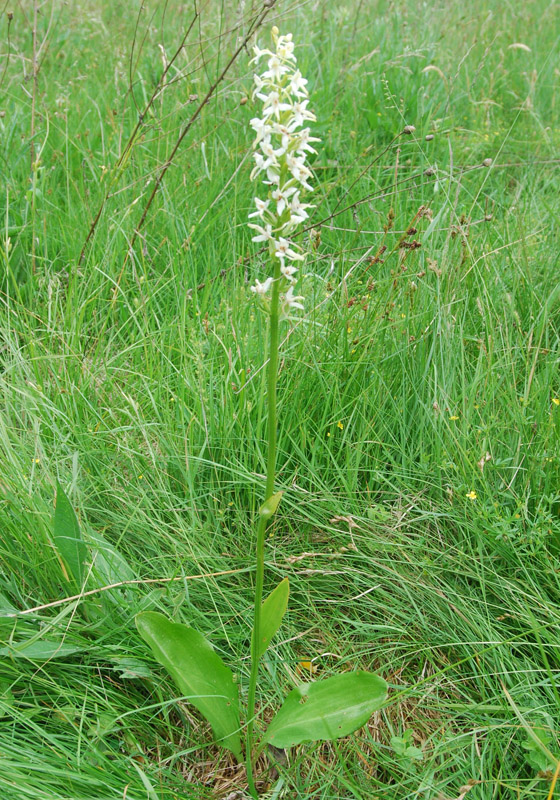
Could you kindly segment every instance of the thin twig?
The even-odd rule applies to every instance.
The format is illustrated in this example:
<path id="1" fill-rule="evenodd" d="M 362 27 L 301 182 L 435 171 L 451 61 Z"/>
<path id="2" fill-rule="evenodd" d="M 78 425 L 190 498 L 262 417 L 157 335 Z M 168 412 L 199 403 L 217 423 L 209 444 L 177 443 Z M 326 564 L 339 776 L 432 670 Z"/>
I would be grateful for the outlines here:
<path id="1" fill-rule="evenodd" d="M 209 102 L 216 89 L 225 77 L 241 52 L 245 48 L 256 30 L 260 27 L 274 5 L 270 0 L 261 12 L 252 22 L 246 35 L 233 54 L 220 74 L 209 88 L 205 96 L 181 132 L 168 158 L 162 167 L 155 181 L 154 185 L 139 221 L 135 229 L 128 248 L 123 267 L 124 268 L 148 214 L 155 196 L 158 191 L 169 168 L 172 164 L 175 156 L 181 145 L 183 140 L 200 115 L 203 109 Z"/>
<path id="2" fill-rule="evenodd" d="M 78 261 L 78 265 L 82 264 L 86 249 L 94 233 L 107 201 L 110 195 L 110 191 L 115 179 L 119 174 L 120 168 L 125 161 L 133 146 L 139 131 L 147 114 L 163 88 L 166 77 L 169 71 L 183 49 L 187 39 L 191 32 L 197 18 L 197 12 L 193 17 L 179 45 L 174 54 L 163 70 L 151 96 L 144 108 L 138 115 L 138 120 L 123 150 L 114 167 L 113 173 L 114 177 L 108 186 L 107 191 L 95 216 L 91 224 L 87 235 L 82 247 Z M 130 95 L 134 98 L 132 91 Z"/>

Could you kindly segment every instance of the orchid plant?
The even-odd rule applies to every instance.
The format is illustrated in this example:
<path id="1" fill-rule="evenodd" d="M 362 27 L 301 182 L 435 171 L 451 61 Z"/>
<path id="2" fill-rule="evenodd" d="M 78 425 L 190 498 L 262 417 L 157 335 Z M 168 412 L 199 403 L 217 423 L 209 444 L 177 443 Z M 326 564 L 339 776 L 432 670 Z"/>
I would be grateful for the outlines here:
<path id="1" fill-rule="evenodd" d="M 303 297 L 295 294 L 297 267 L 305 258 L 300 249 L 290 238 L 307 217 L 310 204 L 303 202 L 304 193 L 312 191 L 312 172 L 306 164 L 307 155 L 315 153 L 313 145 L 320 140 L 312 135 L 307 123 L 317 119 L 308 108 L 307 82 L 297 67 L 292 34 L 280 35 L 277 27 L 272 27 L 273 49 L 254 48 L 255 56 L 252 63 L 266 62 L 266 70 L 254 76 L 253 98 L 263 103 L 261 116 L 250 120 L 255 134 L 253 179 L 262 176 L 263 192 L 254 198 L 255 209 L 249 216 L 254 242 L 267 244 L 272 273 L 262 281 L 257 279 L 251 289 L 268 318 L 267 430 L 268 436 L 267 469 L 264 501 L 259 510 L 256 534 L 256 569 L 250 674 L 246 691 L 245 759 L 249 792 L 252 798 L 259 798 L 254 775 L 254 758 L 268 745 L 286 749 L 307 741 L 332 740 L 348 735 L 366 723 L 372 713 L 384 703 L 387 693 L 386 682 L 378 676 L 364 671 L 348 672 L 315 682 L 301 683 L 290 692 L 256 744 L 255 727 L 259 720 L 256 698 L 260 660 L 279 628 L 288 605 L 289 583 L 285 577 L 263 601 L 266 529 L 281 503 L 282 492 L 275 489 L 277 416 L 276 409 L 280 323 L 303 308 Z M 185 700 L 189 700 L 210 723 L 217 743 L 231 751 L 238 762 L 243 760 L 242 729 L 238 687 L 230 670 L 203 636 L 191 627 L 171 621 L 158 612 L 142 612 L 135 618 L 139 632 L 150 646 L 155 657 L 170 673 Z"/>

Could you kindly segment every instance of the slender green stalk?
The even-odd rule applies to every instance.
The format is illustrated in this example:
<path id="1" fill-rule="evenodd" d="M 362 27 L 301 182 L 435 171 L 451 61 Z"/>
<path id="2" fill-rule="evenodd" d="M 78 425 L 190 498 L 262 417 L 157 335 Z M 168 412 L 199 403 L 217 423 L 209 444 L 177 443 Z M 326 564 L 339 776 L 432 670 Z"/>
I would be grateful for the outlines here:
<path id="1" fill-rule="evenodd" d="M 256 576 L 251 661 L 247 708 L 248 720 L 246 734 L 246 767 L 249 790 L 253 798 L 258 798 L 258 793 L 254 784 L 252 754 L 252 743 L 255 714 L 256 689 L 260 659 L 258 649 L 262 600 L 263 594 L 265 550 L 265 536 L 268 518 L 260 514 L 257 529 L 256 560 Z M 276 419 L 277 381 L 279 338 L 279 303 L 280 261 L 274 257 L 274 280 L 271 297 L 269 333 L 269 358 L 267 376 L 267 408 L 268 412 L 267 425 L 267 464 L 265 502 L 271 497 L 274 492 L 277 423 Z"/>

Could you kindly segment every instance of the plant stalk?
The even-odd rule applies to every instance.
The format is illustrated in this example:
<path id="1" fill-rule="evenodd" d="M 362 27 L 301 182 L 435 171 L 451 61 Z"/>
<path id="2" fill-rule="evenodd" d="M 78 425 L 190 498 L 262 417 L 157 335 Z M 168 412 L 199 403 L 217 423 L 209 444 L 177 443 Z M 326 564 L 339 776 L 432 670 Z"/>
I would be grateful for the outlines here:
<path id="1" fill-rule="evenodd" d="M 257 529 L 256 558 L 256 573 L 253 629 L 251 649 L 251 668 L 248 691 L 246 741 L 246 767 L 249 792 L 255 800 L 259 797 L 254 782 L 252 754 L 252 744 L 255 715 L 256 692 L 259 664 L 258 644 L 260 636 L 261 608 L 263 593 L 265 557 L 265 536 L 268 519 L 260 514 Z M 274 493 L 275 470 L 276 464 L 277 410 L 277 384 L 279 337 L 279 285 L 281 276 L 280 261 L 273 257 L 274 265 L 274 278 L 271 297 L 269 331 L 269 358 L 267 376 L 267 461 L 265 503 Z"/>

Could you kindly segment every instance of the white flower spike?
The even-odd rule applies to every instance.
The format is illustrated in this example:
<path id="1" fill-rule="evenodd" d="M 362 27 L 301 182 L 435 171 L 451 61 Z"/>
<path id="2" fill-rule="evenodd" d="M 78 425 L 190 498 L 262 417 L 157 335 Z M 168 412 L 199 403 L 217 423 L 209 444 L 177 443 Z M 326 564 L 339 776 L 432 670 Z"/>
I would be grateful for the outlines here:
<path id="1" fill-rule="evenodd" d="M 261 59 L 266 59 L 266 69 L 259 75 L 255 74 L 253 96 L 262 102 L 261 117 L 255 117 L 249 122 L 256 135 L 253 147 L 255 165 L 251 173 L 251 181 L 264 172 L 262 179 L 267 191 L 266 199 L 255 198 L 256 211 L 249 214 L 249 218 L 257 218 L 262 224 L 248 224 L 257 233 L 252 241 L 267 242 L 271 256 L 276 259 L 275 275 L 279 285 L 281 314 L 288 318 L 295 309 L 303 309 L 303 297 L 294 295 L 293 283 L 297 269 L 291 262 L 303 261 L 304 257 L 287 237 L 308 217 L 306 209 L 313 207 L 300 201 L 302 191 L 313 191 L 309 181 L 313 174 L 305 164 L 307 153 L 317 153 L 310 143 L 319 141 L 304 124 L 317 119 L 308 108 L 307 81 L 298 69 L 291 33 L 280 35 L 276 26 L 271 31 L 275 51 L 254 47 L 255 56 L 251 63 L 258 64 Z M 263 303 L 263 307 L 268 308 L 267 295 L 274 285 L 275 277 L 269 277 L 263 283 L 257 280 L 251 289 Z"/>

